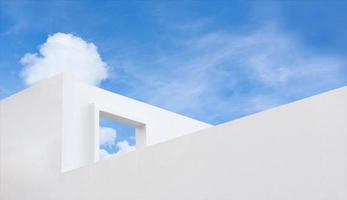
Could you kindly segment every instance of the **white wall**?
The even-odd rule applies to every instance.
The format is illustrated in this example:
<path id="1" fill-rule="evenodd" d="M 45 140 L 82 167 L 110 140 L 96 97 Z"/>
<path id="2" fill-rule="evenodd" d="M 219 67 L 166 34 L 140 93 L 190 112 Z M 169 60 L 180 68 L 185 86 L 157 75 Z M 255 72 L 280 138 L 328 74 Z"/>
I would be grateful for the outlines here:
<path id="1" fill-rule="evenodd" d="M 89 109 L 91 103 L 124 105 L 122 98 L 98 89 L 76 84 L 71 88 L 68 78 L 59 84 L 64 77 L 60 76 L 38 85 L 1 102 L 0 106 L 0 200 L 78 200 L 111 200 L 115 199 L 130 200 L 176 199 L 199 200 L 203 199 L 274 200 L 282 199 L 305 200 L 347 200 L 347 87 L 342 88 L 270 110 L 170 140 L 76 169 L 62 174 L 61 169 L 62 162 L 70 152 L 66 151 L 73 142 L 66 144 L 71 134 L 78 134 L 70 139 L 75 142 L 84 134 L 92 134 L 93 125 L 83 127 L 90 118 L 93 109 Z M 80 148 L 71 158 L 79 155 L 88 139 L 76 145 Z M 114 112 L 128 116 L 125 110 L 111 106 Z M 166 124 L 170 129 L 175 123 Z M 146 112 L 150 112 L 151 108 L 147 108 Z M 153 139 L 153 143 L 161 141 Z M 59 151 L 66 149 L 63 154 Z M 75 104 L 82 105 L 76 108 Z M 81 164 L 82 159 L 76 163 Z"/>
<path id="2" fill-rule="evenodd" d="M 39 84 L 1 101 L 0 120 L 0 200 L 15 199 L 33 199 L 31 194 L 36 194 L 37 199 L 45 199 L 52 189 L 48 183 L 54 178 L 60 176 L 61 164 L 61 128 L 62 122 L 61 113 L 62 107 L 61 96 L 62 88 L 59 82 L 60 77 L 56 77 L 48 80 L 43 84 Z M 40 195 L 41 191 L 46 192 Z"/>
<path id="3" fill-rule="evenodd" d="M 146 131 L 146 136 L 141 138 L 141 132 L 137 137 L 137 143 L 144 143 L 147 145 L 152 145 L 187 134 L 213 126 L 205 123 L 138 101 L 95 87 L 78 82 L 73 79 L 69 76 L 65 74 L 63 77 L 63 114 L 64 112 L 63 121 L 63 161 L 62 165 L 63 171 L 74 169 L 88 164 L 94 160 L 98 160 L 99 150 L 98 132 L 99 128 L 98 118 L 99 116 L 99 110 L 104 111 L 132 122 L 136 126 L 138 125 Z M 142 139 L 146 141 L 138 141 Z"/>
<path id="4" fill-rule="evenodd" d="M 165 199 L 173 200 L 182 199 L 192 200 L 209 199 L 228 200 L 232 199 L 245 200 L 276 200 L 281 199 L 304 200 L 347 200 L 347 87 L 333 91 L 227 123 L 147 148 L 95 164 L 79 170 L 63 174 L 62 182 L 65 187 L 62 191 L 62 199 L 69 198 L 66 194 L 74 193 L 76 199 L 154 199 L 158 200 Z M 82 189 L 87 192 L 78 194 L 73 192 Z M 83 176 L 83 185 L 79 184 Z"/>

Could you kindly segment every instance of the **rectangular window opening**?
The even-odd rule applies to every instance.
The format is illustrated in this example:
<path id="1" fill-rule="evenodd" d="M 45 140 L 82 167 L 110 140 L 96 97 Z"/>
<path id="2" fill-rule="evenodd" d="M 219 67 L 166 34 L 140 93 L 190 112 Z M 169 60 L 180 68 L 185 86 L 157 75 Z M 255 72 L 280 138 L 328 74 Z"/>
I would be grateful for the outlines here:
<path id="1" fill-rule="evenodd" d="M 120 117 L 111 114 L 106 112 L 100 111 L 99 114 L 98 141 L 99 153 L 98 160 L 104 160 L 112 156 L 115 156 L 124 153 L 134 151 L 138 148 L 144 145 L 145 139 L 144 124 L 140 123 Z"/>

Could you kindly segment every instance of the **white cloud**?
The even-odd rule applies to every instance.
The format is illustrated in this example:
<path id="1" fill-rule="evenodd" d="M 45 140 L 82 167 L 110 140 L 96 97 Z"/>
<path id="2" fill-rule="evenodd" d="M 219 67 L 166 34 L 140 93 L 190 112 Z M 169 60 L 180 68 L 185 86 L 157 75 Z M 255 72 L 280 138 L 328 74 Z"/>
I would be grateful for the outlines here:
<path id="1" fill-rule="evenodd" d="M 117 155 L 119 154 L 128 152 L 133 151 L 135 150 L 135 146 L 133 146 L 129 145 L 128 141 L 124 140 L 116 142 L 117 137 L 117 133 L 115 129 L 108 127 L 100 127 L 99 131 L 100 135 L 100 145 L 105 146 L 103 147 L 107 146 L 109 148 L 114 149 L 112 148 L 116 148 L 119 150 L 115 153 L 110 153 L 105 149 L 99 149 L 99 154 L 100 160 L 103 160 L 108 158 L 113 155 Z"/>
<path id="2" fill-rule="evenodd" d="M 99 149 L 99 158 L 100 160 L 104 160 L 116 155 L 118 155 L 122 153 L 126 153 L 131 151 L 135 151 L 135 146 L 133 146 L 129 145 L 128 141 L 125 140 L 117 142 L 118 143 L 114 145 L 118 148 L 118 151 L 115 153 L 110 153 L 105 149 Z"/>
<path id="3" fill-rule="evenodd" d="M 111 156 L 118 155 L 122 153 L 130 152 L 135 150 L 135 146 L 130 146 L 128 142 L 124 140 L 125 141 L 121 141 L 117 142 L 116 147 L 117 145 L 118 151 L 115 153 L 109 153 L 107 150 L 103 149 L 99 149 L 99 158 L 100 160 L 104 160 L 110 158 Z"/>
<path id="4" fill-rule="evenodd" d="M 117 154 L 122 153 L 133 151 L 135 150 L 135 146 L 130 146 L 128 142 L 129 141 L 124 141 L 126 140 L 117 142 L 117 147 L 119 148 L 119 152 L 118 150 Z"/>
<path id="5" fill-rule="evenodd" d="M 112 128 L 108 127 L 101 127 L 99 128 L 100 140 L 100 145 L 111 146 L 115 145 L 116 138 L 117 136 L 116 130 Z"/>
<path id="6" fill-rule="evenodd" d="M 66 72 L 83 82 L 94 85 L 98 85 L 101 81 L 106 79 L 108 76 L 107 64 L 103 62 L 97 50 L 97 47 L 92 43 L 88 43 L 81 38 L 71 34 L 57 33 L 56 34 L 49 36 L 46 42 L 40 46 L 39 53 L 28 53 L 23 56 L 20 61 L 23 66 L 24 66 L 20 75 L 28 86 L 42 80 L 62 72 Z"/>
<path id="7" fill-rule="evenodd" d="M 100 160 L 104 160 L 112 156 L 113 155 L 109 153 L 104 149 L 99 149 L 99 158 Z"/>

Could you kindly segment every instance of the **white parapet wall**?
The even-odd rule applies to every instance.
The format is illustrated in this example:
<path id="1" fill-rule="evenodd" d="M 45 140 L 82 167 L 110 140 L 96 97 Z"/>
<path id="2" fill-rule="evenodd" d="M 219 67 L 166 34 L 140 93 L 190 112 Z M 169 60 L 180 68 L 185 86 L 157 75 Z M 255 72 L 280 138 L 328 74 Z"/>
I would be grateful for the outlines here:
<path id="1" fill-rule="evenodd" d="M 26 144 L 35 146 L 37 142 L 45 145 L 48 141 L 40 141 L 33 137 L 36 134 L 51 136 L 55 135 L 60 139 L 55 141 L 60 148 L 54 150 L 59 151 L 61 162 L 61 168 L 63 172 L 81 167 L 98 161 L 99 151 L 99 115 L 131 124 L 136 127 L 136 142 L 138 149 L 213 126 L 163 109 L 140 102 L 108 91 L 79 82 L 75 80 L 67 74 L 62 74 L 47 80 L 39 83 L 30 88 L 1 101 L 2 112 L 1 113 L 2 129 L 5 145 L 10 145 L 17 148 L 20 151 L 29 151 L 34 147 L 17 146 L 16 143 L 6 139 L 8 134 L 16 140 L 22 140 L 21 134 L 25 134 L 28 140 L 25 140 Z M 55 124 L 51 128 L 45 129 L 43 128 L 48 124 Z M 36 131 L 37 129 L 44 129 L 46 131 Z"/>
<path id="2" fill-rule="evenodd" d="M 179 199 L 194 200 L 208 199 L 229 200 L 275 200 L 282 199 L 305 200 L 347 200 L 347 87 L 341 88 L 289 104 L 213 127 L 213 126 L 93 87 L 76 82 L 68 76 L 60 75 L 37 85 L 0 102 L 0 200 L 110 200 L 118 199 L 127 200 L 175 200 Z M 95 138 L 98 116 L 100 111 L 109 117 L 131 123 L 140 129 L 139 134 L 145 135 L 142 148 L 95 163 Z"/>
<path id="3" fill-rule="evenodd" d="M 99 115 L 130 124 L 136 127 L 136 143 L 138 149 L 165 141 L 210 127 L 213 125 L 202 122 L 138 101 L 95 87 L 81 83 L 64 74 L 60 76 L 63 87 L 62 95 L 63 103 L 63 133 L 63 159 L 62 168 L 64 172 L 87 164 L 93 161 L 98 161 L 99 151 L 98 130 L 99 132 Z"/>

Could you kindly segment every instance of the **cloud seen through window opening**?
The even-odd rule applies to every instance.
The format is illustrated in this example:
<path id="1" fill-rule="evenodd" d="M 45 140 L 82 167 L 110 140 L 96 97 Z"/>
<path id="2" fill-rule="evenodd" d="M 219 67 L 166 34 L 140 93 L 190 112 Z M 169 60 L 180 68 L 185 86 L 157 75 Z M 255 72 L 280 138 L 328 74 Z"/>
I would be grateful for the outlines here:
<path id="1" fill-rule="evenodd" d="M 135 150 L 135 146 L 129 145 L 129 142 L 126 140 L 117 141 L 117 133 L 115 129 L 110 127 L 103 127 L 102 125 L 99 129 L 100 141 L 99 157 L 101 161 L 102 160 L 106 159 L 113 155 L 119 155 L 117 154 L 133 151 Z M 116 148 L 117 150 L 116 152 L 112 153 L 108 151 L 105 147 L 112 148 Z"/>

